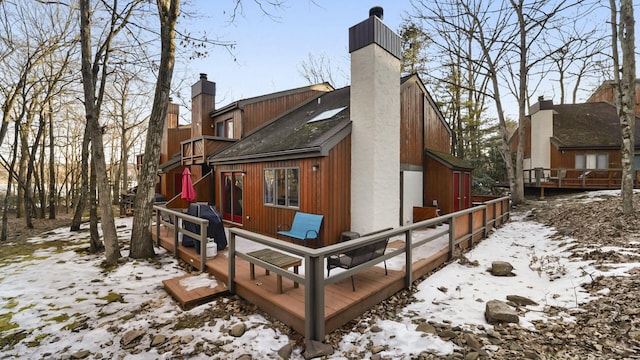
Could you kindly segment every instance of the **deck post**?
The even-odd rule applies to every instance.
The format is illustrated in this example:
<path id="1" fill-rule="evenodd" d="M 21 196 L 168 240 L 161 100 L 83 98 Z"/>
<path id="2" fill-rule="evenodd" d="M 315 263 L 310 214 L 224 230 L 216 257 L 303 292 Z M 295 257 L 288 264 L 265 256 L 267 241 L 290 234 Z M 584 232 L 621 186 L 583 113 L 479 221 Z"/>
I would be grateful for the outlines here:
<path id="1" fill-rule="evenodd" d="M 405 288 L 409 289 L 413 281 L 412 258 L 412 229 L 408 229 L 405 233 L 405 267 L 406 271 L 405 278 Z"/>
<path id="2" fill-rule="evenodd" d="M 487 214 L 488 210 L 488 205 L 485 204 L 484 206 L 483 213 L 483 236 L 482 234 L 483 239 L 487 238 L 488 236 L 488 222 L 487 218 L 488 218 Z"/>
<path id="3" fill-rule="evenodd" d="M 236 236 L 233 231 L 229 231 L 229 242 L 228 247 L 229 245 L 228 256 L 228 274 L 229 272 L 228 281 L 228 287 L 230 294 L 236 294 L 235 277 L 235 271 L 236 255 L 235 257 L 236 249 Z"/>
<path id="4" fill-rule="evenodd" d="M 323 341 L 325 333 L 324 300 L 324 271 L 323 267 L 324 261 L 321 261 L 317 255 L 305 255 L 305 336 L 307 340 Z"/>
<path id="5" fill-rule="evenodd" d="M 449 221 L 450 226 L 449 233 L 449 243 L 448 260 L 452 260 L 454 253 L 455 233 L 455 216 L 451 216 L 451 217 Z"/>
<path id="6" fill-rule="evenodd" d="M 206 248 L 208 240 L 207 238 L 208 220 L 205 222 L 200 224 L 200 271 L 201 273 L 205 272 L 206 260 L 207 259 Z"/>
<path id="7" fill-rule="evenodd" d="M 179 238 L 180 226 L 178 226 L 178 221 L 182 222 L 182 220 L 177 218 L 176 215 L 172 215 L 174 218 L 174 241 L 173 254 L 176 259 L 179 257 L 177 249 L 178 249 L 179 243 Z"/>

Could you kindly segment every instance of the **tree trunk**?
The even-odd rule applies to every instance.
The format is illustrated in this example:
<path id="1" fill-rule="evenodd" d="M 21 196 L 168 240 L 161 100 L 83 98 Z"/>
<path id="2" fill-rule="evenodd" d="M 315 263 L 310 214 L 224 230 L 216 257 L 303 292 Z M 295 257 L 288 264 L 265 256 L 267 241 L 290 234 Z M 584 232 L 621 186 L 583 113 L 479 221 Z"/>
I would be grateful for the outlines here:
<path id="1" fill-rule="evenodd" d="M 89 145 L 90 141 L 87 127 L 85 126 L 81 152 L 81 157 L 80 178 L 81 176 L 80 186 L 74 183 L 78 193 L 77 192 L 75 208 L 70 230 L 73 231 L 78 231 L 80 228 L 83 213 L 87 202 L 89 181 Z"/>
<path id="2" fill-rule="evenodd" d="M 161 35 L 161 57 L 152 110 L 150 117 L 141 171 L 139 177 L 137 194 L 134 203 L 134 217 L 131 238 L 131 247 L 130 258 L 146 258 L 155 256 L 151 234 L 149 227 L 151 219 L 155 194 L 155 186 L 163 131 L 169 99 L 175 56 L 175 26 L 179 11 L 179 0 L 157 0 L 160 21 Z"/>
<path id="3" fill-rule="evenodd" d="M 48 168 L 49 166 L 48 197 L 48 204 L 49 210 L 48 219 L 55 219 L 57 211 L 56 190 L 56 174 L 55 170 L 56 166 L 55 155 L 53 119 L 53 111 L 50 99 L 49 104 L 48 122 L 49 126 L 49 161 Z"/>
<path id="4" fill-rule="evenodd" d="M 635 146 L 634 141 L 635 119 L 636 82 L 635 63 L 635 46 L 633 2 L 630 0 L 621 0 L 620 14 L 619 35 L 620 45 L 622 53 L 622 72 L 620 90 L 620 106 L 618 109 L 620 117 L 622 142 L 621 154 L 622 172 L 622 200 L 623 214 L 630 215 L 633 213 L 633 189 L 635 174 L 633 166 Z"/>
<path id="5" fill-rule="evenodd" d="M 99 236 L 98 227 L 98 223 L 99 221 L 97 208 L 98 200 L 96 197 L 96 173 L 94 169 L 92 163 L 92 167 L 89 184 L 89 193 L 90 215 L 90 247 L 89 251 L 93 254 L 103 251 L 105 249 L 103 244 Z"/>
<path id="6" fill-rule="evenodd" d="M 0 241 L 7 241 L 8 215 L 9 203 L 9 199 L 11 195 L 12 185 L 12 181 L 15 176 L 14 172 L 17 155 L 17 146 L 14 146 L 13 148 L 11 160 L 8 171 L 9 173 L 8 175 L 7 188 L 3 203 L 2 220 L 2 228 L 0 234 Z M 15 125 L 14 136 L 14 144 L 18 144 L 19 134 L 19 124 L 17 121 Z"/>
<path id="7" fill-rule="evenodd" d="M 121 257 L 115 225 L 104 155 L 102 132 L 99 122 L 99 108 L 96 95 L 96 87 L 97 71 L 92 71 L 98 67 L 92 67 L 91 61 L 92 55 L 91 43 L 90 18 L 91 6 L 88 0 L 80 0 L 81 25 L 81 42 L 82 64 L 81 69 L 84 94 L 84 101 L 88 131 L 91 140 L 92 162 L 97 178 L 98 197 L 101 213 L 102 234 L 104 238 L 105 250 L 105 265 L 112 266 L 117 264 L 117 260 Z M 107 65 L 105 60 L 101 65 L 104 69 Z"/>

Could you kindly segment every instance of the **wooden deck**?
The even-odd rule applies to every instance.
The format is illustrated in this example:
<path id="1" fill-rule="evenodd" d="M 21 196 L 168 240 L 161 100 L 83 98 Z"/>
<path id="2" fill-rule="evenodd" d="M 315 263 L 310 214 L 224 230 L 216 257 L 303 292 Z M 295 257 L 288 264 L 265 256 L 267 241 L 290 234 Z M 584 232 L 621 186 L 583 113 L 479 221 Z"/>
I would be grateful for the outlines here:
<path id="1" fill-rule="evenodd" d="M 390 269 L 386 276 L 382 267 L 376 266 L 355 275 L 356 292 L 352 291 L 351 280 L 347 278 L 325 287 L 324 311 L 326 332 L 330 332 L 352 320 L 405 287 L 404 271 Z M 255 281 L 250 278 L 250 262 L 237 258 L 236 263 L 236 271 L 235 275 L 236 293 L 244 299 L 254 304 L 267 313 L 304 335 L 305 329 L 305 294 L 304 283 L 296 288 L 291 280 L 283 279 L 283 294 L 278 294 L 277 278 L 276 274 L 266 275 L 264 271 L 256 271 Z M 435 269 L 448 259 L 448 247 L 434 252 L 431 256 L 415 263 L 413 267 L 413 278 L 416 279 Z M 211 274 L 221 283 L 228 283 L 229 275 L 228 255 L 226 250 L 218 252 L 216 256 L 206 261 L 206 271 Z M 200 257 L 193 248 L 178 247 L 178 256 L 195 268 L 199 267 Z M 160 230 L 161 246 L 171 252 L 173 248 L 173 238 L 172 233 Z M 403 242 L 389 243 L 389 249 L 403 246 Z M 190 300 L 195 304 L 197 300 Z"/>

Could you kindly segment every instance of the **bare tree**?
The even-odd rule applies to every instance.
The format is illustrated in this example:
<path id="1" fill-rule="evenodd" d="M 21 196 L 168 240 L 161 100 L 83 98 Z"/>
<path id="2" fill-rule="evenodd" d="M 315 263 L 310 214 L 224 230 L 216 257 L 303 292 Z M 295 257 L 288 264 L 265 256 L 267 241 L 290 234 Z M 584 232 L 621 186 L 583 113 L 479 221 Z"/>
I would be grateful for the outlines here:
<path id="1" fill-rule="evenodd" d="M 99 203 L 101 212 L 101 225 L 105 248 L 105 265 L 110 266 L 115 265 L 121 256 L 116 231 L 109 184 L 104 153 L 103 134 L 103 129 L 99 122 L 100 109 L 104 95 L 107 73 L 108 63 L 111 53 L 111 48 L 114 37 L 124 28 L 141 0 L 136 0 L 128 3 L 121 9 L 117 7 L 117 0 L 115 0 L 109 10 L 111 16 L 108 29 L 103 36 L 105 37 L 102 43 L 98 44 L 95 54 L 93 54 L 91 31 L 92 8 L 90 0 L 80 0 L 80 37 L 82 58 L 81 63 L 81 68 L 85 108 L 88 132 L 91 143 L 92 168 L 95 172 Z"/>
<path id="2" fill-rule="evenodd" d="M 169 100 L 170 91 L 175 59 L 176 46 L 175 41 L 175 27 L 179 12 L 180 0 L 157 0 L 158 12 L 160 20 L 161 57 L 152 110 L 149 121 L 145 150 L 142 161 L 142 168 L 139 175 L 138 188 L 134 203 L 135 210 L 131 240 L 130 258 L 147 258 L 155 256 L 149 225 L 152 216 L 155 193 L 155 187 L 160 151 L 160 146 Z"/>
<path id="3" fill-rule="evenodd" d="M 315 84 L 325 82 L 327 82 L 335 87 L 343 86 L 346 81 L 344 80 L 337 82 L 335 75 L 342 74 L 344 79 L 344 72 L 339 67 L 335 67 L 331 62 L 331 59 L 324 53 L 322 52 L 315 55 L 309 53 L 307 59 L 301 62 L 298 69 L 298 73 L 310 84 Z"/>
<path id="4" fill-rule="evenodd" d="M 621 152 L 622 178 L 621 188 L 622 198 L 622 208 L 623 214 L 628 216 L 633 214 L 633 189 L 635 174 L 633 166 L 635 147 L 634 141 L 636 93 L 635 50 L 635 24 L 632 0 L 621 0 L 619 13 L 620 21 L 616 21 L 618 17 L 617 6 L 615 0 L 610 0 L 611 14 L 612 54 L 614 66 L 614 83 L 617 88 L 616 104 L 621 126 L 621 137 L 622 141 Z M 622 52 L 622 64 L 619 63 L 618 43 Z"/>

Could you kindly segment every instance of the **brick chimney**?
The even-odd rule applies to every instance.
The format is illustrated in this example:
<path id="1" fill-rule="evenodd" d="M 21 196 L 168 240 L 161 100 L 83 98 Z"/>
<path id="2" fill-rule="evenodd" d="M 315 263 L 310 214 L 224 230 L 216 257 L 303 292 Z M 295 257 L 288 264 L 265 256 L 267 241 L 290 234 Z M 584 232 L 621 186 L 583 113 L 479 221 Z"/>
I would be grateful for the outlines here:
<path id="1" fill-rule="evenodd" d="M 351 148 L 351 230 L 364 233 L 388 227 L 398 227 L 400 217 L 400 76 L 401 38 L 382 22 L 382 8 L 375 7 L 370 10 L 370 17 L 349 29 L 349 51 L 351 55 L 351 77 L 350 112 L 352 121 Z"/>
<path id="2" fill-rule="evenodd" d="M 213 128 L 209 114 L 215 107 L 215 83 L 207 80 L 207 74 L 201 72 L 200 78 L 191 88 L 192 105 L 191 114 L 192 112 L 191 127 L 191 137 L 193 138 L 205 135 L 215 135 L 215 129 Z"/>

